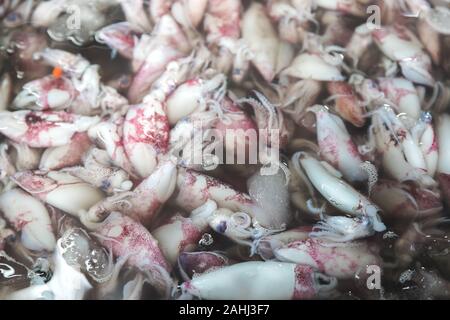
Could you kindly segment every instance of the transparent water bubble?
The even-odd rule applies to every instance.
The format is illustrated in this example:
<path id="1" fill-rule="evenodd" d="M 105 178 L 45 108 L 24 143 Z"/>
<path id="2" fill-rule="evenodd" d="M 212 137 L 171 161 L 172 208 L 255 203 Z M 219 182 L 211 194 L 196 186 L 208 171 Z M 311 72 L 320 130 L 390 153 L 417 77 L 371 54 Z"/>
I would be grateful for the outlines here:
<path id="1" fill-rule="evenodd" d="M 209 246 L 213 244 L 214 240 L 212 235 L 208 233 L 205 233 L 199 241 L 199 245 L 202 246 Z"/>
<path id="2" fill-rule="evenodd" d="M 64 235 L 61 242 L 61 246 L 64 251 L 63 256 L 67 263 L 72 266 L 80 267 L 82 271 L 87 273 L 93 279 L 99 282 L 101 282 L 108 277 L 111 272 L 112 265 L 109 256 L 103 248 L 95 247 L 87 233 L 81 229 L 73 229 Z"/>
<path id="3" fill-rule="evenodd" d="M 392 231 L 387 231 L 387 232 L 383 234 L 383 239 L 391 239 L 398 238 L 398 235 Z"/>
<path id="4" fill-rule="evenodd" d="M 422 112 L 421 117 L 420 115 L 420 120 L 426 123 L 430 123 L 432 122 L 433 118 L 432 114 L 429 112 Z"/>
<path id="5" fill-rule="evenodd" d="M 110 264 L 109 261 L 108 256 L 103 249 L 96 248 L 91 251 L 88 256 L 85 257 L 84 263 L 84 267 L 91 277 L 100 282 L 104 279 L 108 277 L 111 272 Z"/>
<path id="6" fill-rule="evenodd" d="M 63 256 L 67 263 L 72 266 L 81 265 L 84 258 L 89 249 L 89 241 L 87 235 L 83 234 L 84 232 L 80 230 L 74 229 L 69 233 L 64 236 L 61 242 L 61 246 L 64 251 Z"/>
<path id="7" fill-rule="evenodd" d="M 32 269 L 28 274 L 28 278 L 30 279 L 30 283 L 33 285 L 39 285 L 44 284 L 49 281 L 52 278 L 53 274 L 52 269 L 51 271 L 50 263 L 47 259 L 43 258 L 38 258 L 34 264 Z"/>
<path id="8" fill-rule="evenodd" d="M 405 271 L 399 276 L 399 282 L 403 284 L 407 282 L 407 281 L 411 281 L 412 278 L 415 272 L 414 270 L 409 269 Z"/>

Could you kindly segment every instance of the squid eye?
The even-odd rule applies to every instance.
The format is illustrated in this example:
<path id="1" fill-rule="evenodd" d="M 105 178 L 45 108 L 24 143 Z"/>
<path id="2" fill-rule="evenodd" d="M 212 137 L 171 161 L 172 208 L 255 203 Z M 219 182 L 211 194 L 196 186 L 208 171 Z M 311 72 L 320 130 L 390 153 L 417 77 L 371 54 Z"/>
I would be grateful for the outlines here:
<path id="1" fill-rule="evenodd" d="M 223 233 L 225 232 L 227 228 L 227 224 L 226 221 L 221 221 L 216 228 L 216 231 L 219 233 Z"/>
<path id="2" fill-rule="evenodd" d="M 10 22 L 15 22 L 19 20 L 20 19 L 20 15 L 15 12 L 13 12 L 9 14 L 8 15 L 6 18 L 7 21 Z"/>
<path id="3" fill-rule="evenodd" d="M 100 187 L 103 191 L 107 191 L 111 186 L 111 182 L 107 180 L 103 180 L 101 183 L 101 187 Z"/>
<path id="4" fill-rule="evenodd" d="M 421 121 L 422 121 L 426 123 L 431 123 L 433 118 L 432 114 L 429 112 L 422 112 L 421 117 L 420 116 Z"/>
<path id="5" fill-rule="evenodd" d="M 129 86 L 130 85 L 130 81 L 129 77 L 125 77 L 121 79 L 120 82 L 120 86 L 125 87 Z"/>
<path id="6" fill-rule="evenodd" d="M 242 72 L 243 71 L 239 68 L 234 68 L 232 72 L 234 76 L 235 75 L 240 75 Z"/>

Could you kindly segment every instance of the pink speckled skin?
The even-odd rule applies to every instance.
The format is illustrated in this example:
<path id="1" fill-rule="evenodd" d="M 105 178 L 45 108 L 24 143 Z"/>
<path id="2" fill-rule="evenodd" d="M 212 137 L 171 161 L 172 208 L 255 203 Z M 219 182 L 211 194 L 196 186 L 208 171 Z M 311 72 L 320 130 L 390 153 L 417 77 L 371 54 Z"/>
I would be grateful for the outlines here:
<path id="1" fill-rule="evenodd" d="M 229 264 L 228 259 L 221 255 L 214 252 L 206 252 L 185 252 L 181 253 L 178 260 L 180 268 L 184 271 L 189 278 L 191 278 L 195 275 L 198 275 L 207 272 L 211 270 L 216 270 L 220 268 Z"/>
<path id="2" fill-rule="evenodd" d="M 171 160 L 161 162 L 154 172 L 149 176 L 138 184 L 132 193 L 126 194 L 121 198 L 120 194 L 107 198 L 90 208 L 89 212 L 89 216 L 95 219 L 101 218 L 110 212 L 115 211 L 119 211 L 148 227 L 163 203 L 171 196 L 175 188 L 176 178 L 176 164 Z"/>
<path id="3" fill-rule="evenodd" d="M 240 35 L 240 18 L 242 7 L 241 1 L 237 0 L 209 0 L 207 10 L 207 15 L 205 18 L 205 29 L 207 33 L 207 42 L 218 44 L 224 38 L 239 39 Z"/>
<path id="4" fill-rule="evenodd" d="M 123 56 L 128 59 L 132 59 L 133 55 L 133 51 L 137 40 L 136 33 L 126 21 L 122 23 L 116 23 L 108 26 L 100 30 L 97 35 L 97 39 L 101 41 L 106 43 L 109 47 L 113 48 L 119 52 Z"/>
<path id="5" fill-rule="evenodd" d="M 201 206 L 209 199 L 216 201 L 219 207 L 227 208 L 234 211 L 252 212 L 256 209 L 256 205 L 250 197 L 249 195 L 237 191 L 228 185 L 212 177 L 188 169 L 178 168 L 177 188 L 178 192 L 175 199 L 175 203 L 186 210 L 191 211 Z"/>
<path id="6" fill-rule="evenodd" d="M 145 177 L 153 171 L 151 167 L 147 172 L 140 170 L 139 161 L 142 161 L 142 152 L 151 157 L 155 158 L 153 161 L 154 165 L 158 164 L 155 156 L 166 153 L 169 140 L 169 125 L 167 116 L 164 111 L 162 104 L 154 100 L 150 103 L 131 106 L 128 112 L 124 123 L 123 138 L 124 147 L 128 157 L 137 169 L 142 177 Z"/>
<path id="7" fill-rule="evenodd" d="M 28 94 L 32 93 L 36 98 L 36 102 L 33 106 L 34 111 L 38 108 L 40 110 L 47 110 L 51 109 L 48 99 L 48 95 L 51 89 L 56 89 L 68 93 L 69 97 L 67 105 L 65 107 L 69 106 L 70 102 L 75 100 L 78 94 L 78 92 L 74 86 L 71 80 L 65 77 L 61 77 L 57 78 L 51 75 L 42 78 L 31 81 L 24 85 L 23 90 L 26 90 Z M 21 103 L 20 102 L 20 96 L 17 102 Z"/>
<path id="8" fill-rule="evenodd" d="M 146 56 L 145 60 L 135 75 L 128 92 L 128 96 L 131 103 L 135 104 L 141 102 L 144 96 L 148 94 L 154 81 L 165 71 L 166 67 L 170 62 L 187 55 L 189 48 L 188 42 L 184 33 L 170 15 L 164 15 L 155 27 L 154 31 L 157 36 L 151 42 L 151 47 Z"/>
<path id="9" fill-rule="evenodd" d="M 293 295 L 291 300 L 305 300 L 314 298 L 317 294 L 317 290 L 316 290 L 314 285 L 315 281 L 313 277 L 314 275 L 314 270 L 312 267 L 304 265 L 297 265 L 295 269 L 295 282 Z"/>
<path id="10" fill-rule="evenodd" d="M 84 131 L 80 128 L 76 128 L 74 123 L 84 118 L 80 116 L 62 111 L 19 111 L 9 114 L 4 114 L 0 121 L 2 124 L 1 132 L 9 138 L 18 143 L 23 143 L 31 147 L 38 148 L 43 148 L 59 146 L 69 143 L 73 135 L 77 132 Z M 20 124 L 21 129 L 14 129 Z M 25 127 L 25 131 L 21 130 Z"/>
<path id="11" fill-rule="evenodd" d="M 357 127 L 363 127 L 366 121 L 364 117 L 365 111 L 363 107 L 352 88 L 348 83 L 344 82 L 328 82 L 327 85 L 328 92 L 332 95 L 336 95 L 335 105 L 335 109 L 337 113 L 352 124 Z"/>
<path id="12" fill-rule="evenodd" d="M 170 273 L 171 266 L 168 264 L 158 246 L 157 242 L 150 233 L 143 225 L 128 217 L 117 212 L 112 212 L 96 231 L 100 235 L 99 240 L 102 245 L 107 248 L 111 248 L 113 253 L 117 257 L 122 257 L 129 256 L 127 263 L 143 270 L 151 271 L 155 271 L 155 266 L 160 267 Z"/>
<path id="13" fill-rule="evenodd" d="M 340 279 L 352 279 L 360 270 L 368 265 L 377 265 L 382 261 L 377 252 L 377 247 L 366 242 L 362 242 L 347 246 L 335 246 L 319 239 L 310 238 L 306 240 L 293 242 L 284 247 L 295 250 L 300 254 L 302 252 L 310 257 L 312 261 L 308 259 L 304 261 L 290 261 L 296 263 L 309 265 L 315 268 L 319 271 L 331 276 L 334 276 Z"/>
<path id="14" fill-rule="evenodd" d="M 55 157 L 51 159 L 49 165 L 45 165 L 42 167 L 43 164 L 41 159 L 40 169 L 51 170 L 56 170 L 81 164 L 83 157 L 92 145 L 91 141 L 86 133 L 75 133 L 70 142 L 68 148 L 64 154 L 59 154 Z M 53 157 L 50 152 L 49 156 Z"/>

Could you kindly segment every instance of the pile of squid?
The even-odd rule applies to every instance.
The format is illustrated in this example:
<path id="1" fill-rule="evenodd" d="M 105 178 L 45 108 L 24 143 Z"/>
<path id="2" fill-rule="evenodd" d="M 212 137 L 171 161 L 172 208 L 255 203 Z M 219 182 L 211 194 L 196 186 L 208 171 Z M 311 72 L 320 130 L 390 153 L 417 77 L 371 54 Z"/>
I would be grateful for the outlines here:
<path id="1" fill-rule="evenodd" d="M 3 0 L 0 7 L 0 299 L 450 299 L 450 268 L 448 212 L 450 203 L 450 12 L 448 1 L 399 0 L 112 0 L 77 1 L 69 0 Z M 246 160 L 257 154 L 257 162 L 238 163 L 234 150 L 243 150 Z M 256 133 L 260 148 L 254 150 L 250 137 L 232 132 Z M 201 161 L 193 161 L 189 154 L 198 146 L 203 151 Z M 223 145 L 211 138 L 211 131 L 223 135 Z"/>

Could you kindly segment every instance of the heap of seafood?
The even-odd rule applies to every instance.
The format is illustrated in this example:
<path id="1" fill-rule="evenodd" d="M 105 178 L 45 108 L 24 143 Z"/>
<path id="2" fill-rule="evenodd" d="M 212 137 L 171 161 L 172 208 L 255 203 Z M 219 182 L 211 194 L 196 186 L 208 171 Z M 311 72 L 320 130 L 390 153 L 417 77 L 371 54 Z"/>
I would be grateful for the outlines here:
<path id="1" fill-rule="evenodd" d="M 450 13 L 448 1 L 399 0 L 133 0 L 2 0 L 0 4 L 0 299 L 450 299 L 450 267 L 448 213 L 450 202 Z M 190 156 L 200 149 L 200 158 Z"/>

